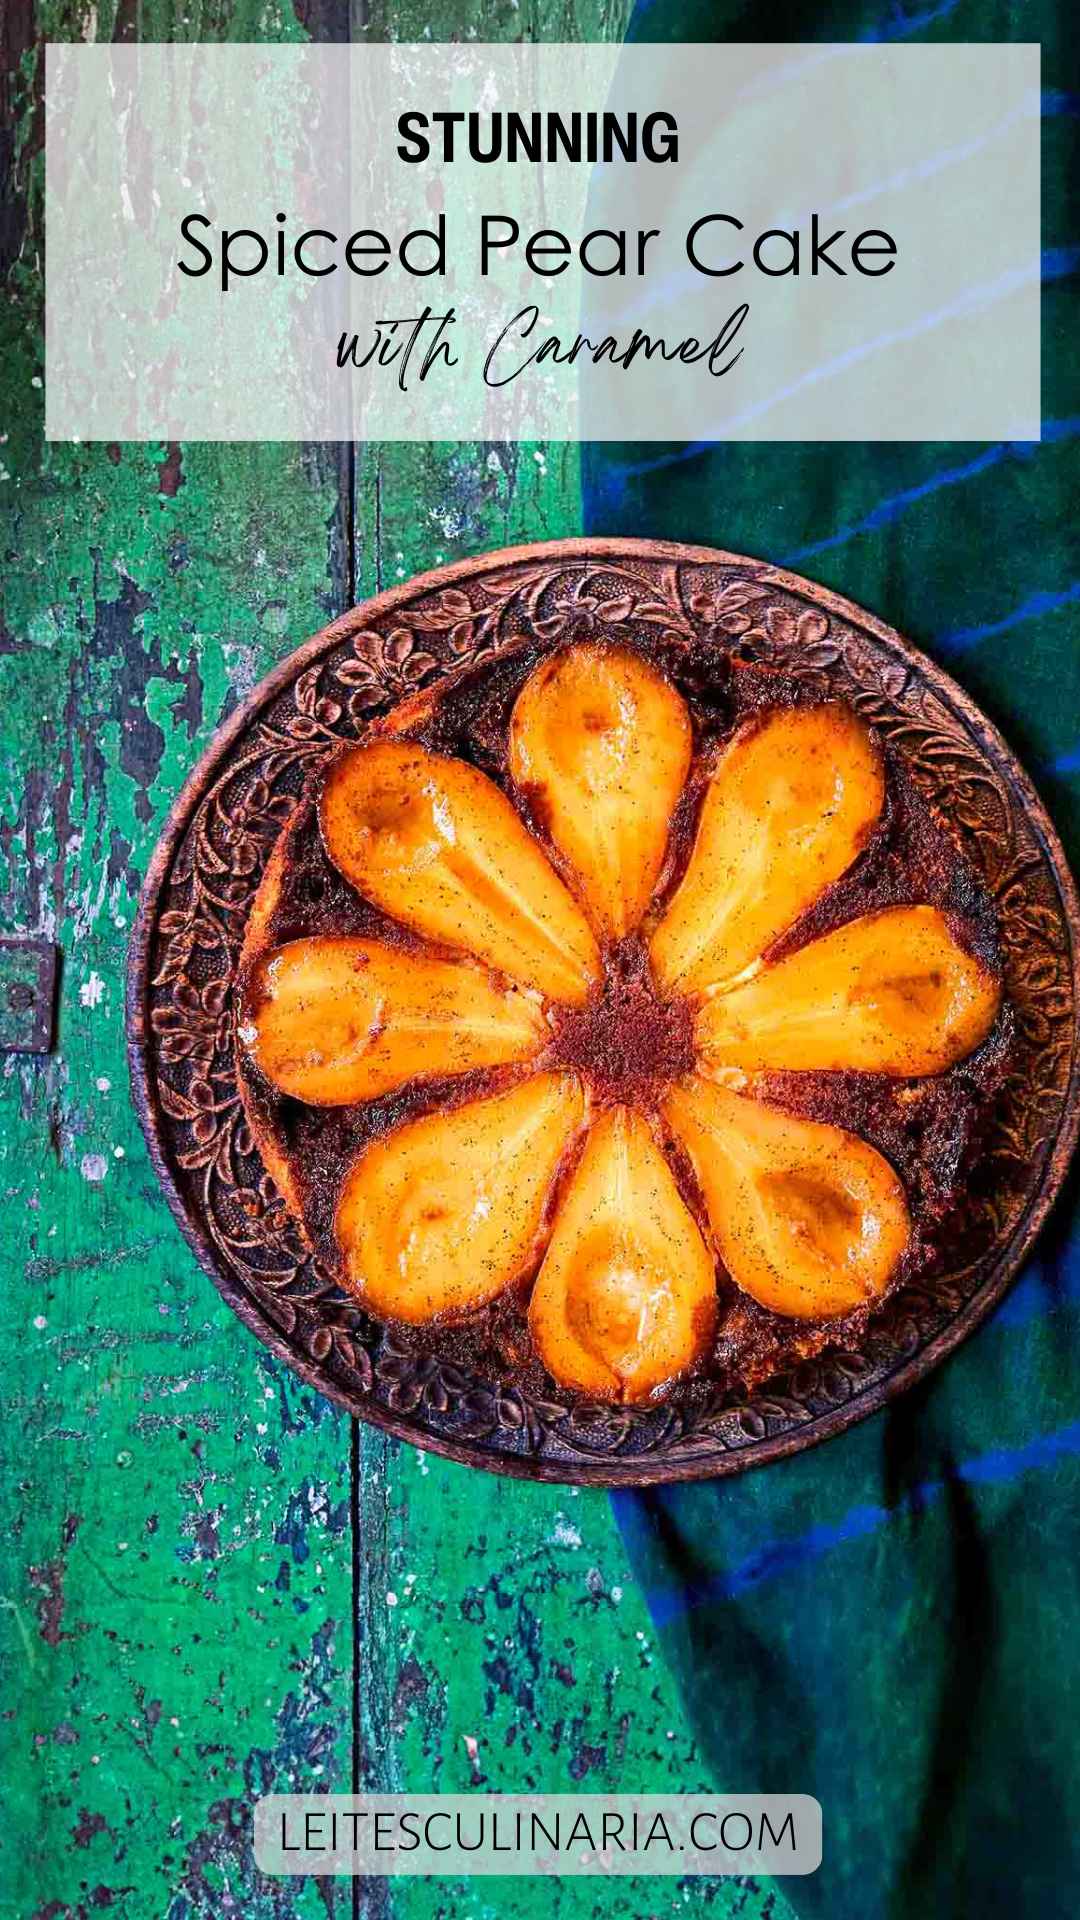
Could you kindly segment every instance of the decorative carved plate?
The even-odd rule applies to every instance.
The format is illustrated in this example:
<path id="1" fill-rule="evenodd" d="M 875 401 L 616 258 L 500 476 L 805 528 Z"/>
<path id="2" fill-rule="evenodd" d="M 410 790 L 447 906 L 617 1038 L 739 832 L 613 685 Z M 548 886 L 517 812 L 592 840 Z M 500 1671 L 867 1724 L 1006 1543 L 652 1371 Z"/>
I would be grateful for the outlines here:
<path id="1" fill-rule="evenodd" d="M 418 1445 L 488 1469 L 539 1479 L 629 1486 L 736 1472 L 813 1444 L 865 1416 L 928 1372 L 976 1326 L 1002 1294 L 1031 1245 L 1059 1188 L 1080 1124 L 1076 953 L 1080 908 L 1060 845 L 1040 801 L 998 733 L 949 677 L 871 615 L 805 579 L 734 554 L 655 542 L 583 540 L 507 550 L 430 572 L 348 612 L 279 665 L 220 730 L 175 803 L 147 875 L 129 961 L 128 1038 L 134 1093 L 156 1170 L 182 1231 L 226 1300 L 272 1350 L 349 1411 Z M 249 906 L 276 836 L 313 765 L 409 691 L 538 636 L 555 643 L 615 626 L 662 629 L 769 663 L 852 704 L 901 749 L 927 801 L 959 831 L 997 906 L 1018 1039 L 981 1163 L 985 1173 L 954 1236 L 956 1266 L 888 1297 L 855 1352 L 834 1346 L 748 1395 L 693 1381 L 656 1406 L 605 1406 L 527 1395 L 510 1379 L 479 1376 L 440 1356 L 435 1331 L 418 1346 L 373 1321 L 305 1251 L 255 1152 L 237 1091 L 229 1010 L 231 983 Z"/>

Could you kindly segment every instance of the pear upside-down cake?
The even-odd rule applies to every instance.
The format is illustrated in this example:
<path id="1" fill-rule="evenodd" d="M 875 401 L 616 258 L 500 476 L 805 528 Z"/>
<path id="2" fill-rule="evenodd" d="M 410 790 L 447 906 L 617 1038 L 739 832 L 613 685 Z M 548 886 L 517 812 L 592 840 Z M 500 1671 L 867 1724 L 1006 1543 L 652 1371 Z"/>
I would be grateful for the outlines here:
<path id="1" fill-rule="evenodd" d="M 750 1384 L 841 1335 L 850 1343 L 892 1288 L 935 1267 L 957 1231 L 957 1200 L 1011 1043 L 992 907 L 948 825 L 932 818 L 897 753 L 848 705 L 812 700 L 775 672 L 718 659 L 712 678 L 673 649 L 629 639 L 505 655 L 410 698 L 320 768 L 285 827 L 255 899 L 239 970 L 237 1013 L 241 1092 L 263 1160 L 317 1256 L 375 1318 L 409 1328 L 438 1322 L 440 1346 L 543 1391 L 544 1376 L 593 1400 L 647 1401 L 690 1374 Z"/>

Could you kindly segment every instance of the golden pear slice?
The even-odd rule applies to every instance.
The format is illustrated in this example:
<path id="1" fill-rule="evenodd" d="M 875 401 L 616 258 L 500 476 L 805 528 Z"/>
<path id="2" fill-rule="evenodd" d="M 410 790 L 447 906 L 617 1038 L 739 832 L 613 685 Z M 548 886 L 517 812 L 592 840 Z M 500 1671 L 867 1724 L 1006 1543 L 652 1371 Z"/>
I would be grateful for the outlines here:
<path id="1" fill-rule="evenodd" d="M 834 1318 L 879 1298 L 887 1289 L 911 1234 L 904 1189 L 889 1163 L 865 1142 L 839 1128 L 802 1119 L 694 1076 L 668 1091 L 663 1114 L 691 1160 L 721 1257 L 736 1284 L 764 1306 L 784 1316 L 812 1319 Z"/>
<path id="2" fill-rule="evenodd" d="M 712 1259 L 647 1122 L 627 1107 L 609 1109 L 596 1123 L 558 1211 L 554 1231 L 530 1302 L 529 1323 L 540 1358 L 556 1381 L 602 1399 L 641 1401 L 683 1372 L 697 1358 L 711 1335 L 716 1313 L 715 1274 Z"/>
<path id="3" fill-rule="evenodd" d="M 314 1105 L 347 1105 L 376 1098 L 417 1076 L 458 1075 L 477 1068 L 526 1061 L 542 1050 L 549 1033 L 540 1007 L 515 989 L 495 983 L 479 966 L 404 952 L 376 941 L 344 937 L 315 937 L 291 942 L 263 956 L 244 984 L 238 1038 L 262 1073 L 283 1092 Z"/>
<path id="4" fill-rule="evenodd" d="M 697 1013 L 696 1038 L 707 1064 L 746 1070 L 862 1070 L 904 1077 L 939 1074 L 974 1050 L 988 1035 L 1000 1006 L 1000 982 L 971 954 L 957 943 L 942 912 L 930 906 L 898 906 L 860 917 L 759 972 L 739 986 L 706 1000 Z"/>
<path id="5" fill-rule="evenodd" d="M 579 1005 L 587 999 L 600 974 L 599 952 L 588 922 L 503 793 L 483 773 L 463 761 L 437 755 L 410 741 L 381 740 L 352 749 L 336 760 L 328 772 L 318 809 L 323 837 L 330 859 L 360 892 L 398 920 L 434 940 L 465 950 L 553 999 Z"/>
<path id="6" fill-rule="evenodd" d="M 578 880 L 579 892 L 595 924 L 616 939 L 635 929 L 648 907 L 665 858 L 670 818 L 689 772 L 693 740 L 689 716 L 682 698 L 640 655 L 618 646 L 579 643 L 546 659 L 530 676 L 517 699 L 510 724 L 509 769 Z"/>
<path id="7" fill-rule="evenodd" d="M 745 724 L 730 741 L 709 781 L 687 870 L 653 936 L 650 950 L 654 974 L 662 992 L 697 993 L 729 980 L 755 960 L 854 862 L 880 817 L 884 797 L 884 778 L 879 748 L 867 727 L 849 708 L 834 704 L 774 711 Z"/>
<path id="8" fill-rule="evenodd" d="M 511 1091 L 411 1122 L 366 1148 L 350 1171 L 341 1190 L 335 1226 L 349 1284 L 374 1313 L 419 1325 L 443 1314 L 459 1314 L 492 1300 L 529 1269 L 539 1252 L 548 1195 L 562 1158 L 584 1115 L 584 1098 L 579 1082 L 571 1075 L 535 1075 Z"/>

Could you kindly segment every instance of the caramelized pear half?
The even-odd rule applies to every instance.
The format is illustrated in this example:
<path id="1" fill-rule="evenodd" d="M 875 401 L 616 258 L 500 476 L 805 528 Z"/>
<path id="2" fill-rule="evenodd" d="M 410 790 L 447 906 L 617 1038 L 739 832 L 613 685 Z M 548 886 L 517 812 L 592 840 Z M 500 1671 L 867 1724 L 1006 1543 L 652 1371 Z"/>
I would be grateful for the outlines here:
<path id="1" fill-rule="evenodd" d="M 988 1035 L 1000 1008 L 1001 984 L 976 958 L 957 943 L 942 912 L 930 906 L 897 906 L 857 918 L 771 966 L 767 964 L 743 984 L 706 1001 L 697 1015 L 697 1042 L 707 1064 L 748 1070 L 863 1070 L 907 1077 L 939 1074 L 974 1050 Z"/>
<path id="2" fill-rule="evenodd" d="M 708 784 L 687 870 L 652 938 L 652 968 L 662 992 L 697 993 L 727 982 L 754 961 L 852 864 L 879 819 L 885 795 L 880 751 L 865 724 L 844 705 L 776 710 L 743 726 L 728 744 Z"/>
<path id="3" fill-rule="evenodd" d="M 503 793 L 481 771 L 462 761 L 437 755 L 410 741 L 380 740 L 345 752 L 330 768 L 320 799 L 320 825 L 330 859 L 359 891 L 400 922 L 438 942 L 460 948 L 556 1000 L 582 1005 L 600 976 L 598 946 L 584 916 Z"/>
<path id="4" fill-rule="evenodd" d="M 878 1299 L 888 1287 L 911 1234 L 904 1189 L 889 1163 L 865 1142 L 834 1126 L 812 1122 L 694 1077 L 671 1089 L 664 1102 L 664 1116 L 691 1160 L 722 1259 L 737 1286 L 773 1312 L 789 1317 L 820 1319 L 836 1317 Z"/>
<path id="5" fill-rule="evenodd" d="M 554 844 L 569 865 L 595 926 L 619 939 L 637 927 L 650 902 L 666 853 L 669 820 L 689 772 L 692 744 L 689 715 L 681 697 L 640 655 L 616 646 L 578 644 L 548 658 L 531 674 L 515 704 L 510 728 L 509 762 L 514 781 L 528 796 Z"/>
<path id="6" fill-rule="evenodd" d="M 314 1105 L 347 1105 L 376 1098 L 419 1075 L 457 1075 L 477 1068 L 526 1061 L 542 1050 L 548 1031 L 540 1008 L 517 990 L 496 983 L 479 967 L 396 950 L 379 942 L 345 937 L 318 937 L 293 941 L 266 954 L 246 981 L 238 1036 L 257 1066 L 281 1091 Z"/>
<path id="7" fill-rule="evenodd" d="M 584 1099 L 580 1084 L 570 1075 L 549 1074 L 532 1077 L 509 1092 L 411 1122 L 365 1149 L 348 1174 L 338 1203 L 335 1227 L 349 1284 L 373 1312 L 418 1325 L 442 1315 L 458 1315 L 487 1303 L 529 1270 L 540 1248 L 547 1198 L 564 1152 L 583 1119 Z"/>
<path id="8" fill-rule="evenodd" d="M 683 1372 L 698 1357 L 713 1331 L 716 1308 L 714 1264 L 647 1122 L 627 1107 L 608 1109 L 595 1124 L 559 1208 L 552 1238 L 532 1295 L 528 1321 L 543 1364 L 557 1381 L 604 1400 L 641 1401 Z"/>

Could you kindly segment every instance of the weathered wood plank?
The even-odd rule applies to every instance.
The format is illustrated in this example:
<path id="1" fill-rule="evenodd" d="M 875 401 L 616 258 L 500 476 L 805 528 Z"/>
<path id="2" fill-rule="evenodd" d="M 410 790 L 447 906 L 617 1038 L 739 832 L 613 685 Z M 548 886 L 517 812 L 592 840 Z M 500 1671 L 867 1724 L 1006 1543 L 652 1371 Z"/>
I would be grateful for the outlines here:
<path id="1" fill-rule="evenodd" d="M 128 1099 L 122 1037 L 122 971 L 138 882 L 170 801 L 220 717 L 273 661 L 349 599 L 346 468 L 336 449 L 45 446 L 42 440 L 40 120 L 34 103 L 41 63 L 23 20 L 15 96 L 17 202 L 4 211 L 11 261 L 3 310 L 5 607 L 0 654 L 0 931 L 26 930 L 59 940 L 63 955 L 57 1050 L 47 1061 L 8 1062 L 0 1087 L 8 1231 L 0 1309 L 7 1355 L 0 1453 L 14 1518 L 2 1546 L 0 1633 L 8 1676 L 3 1692 L 13 1818 L 25 1839 L 7 1865 L 9 1909 L 21 1915 L 166 1914 L 177 1920 L 231 1911 L 283 1917 L 349 1909 L 349 1889 L 258 1882 L 251 1865 L 247 1810 L 266 1786 L 335 1784 L 348 1778 L 352 1689 L 349 1422 L 266 1357 L 218 1300 L 176 1234 L 149 1167 Z M 302 23 L 275 9 L 93 9 L 67 4 L 42 11 L 46 34 L 296 35 Z"/>

